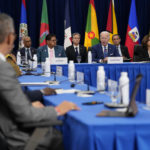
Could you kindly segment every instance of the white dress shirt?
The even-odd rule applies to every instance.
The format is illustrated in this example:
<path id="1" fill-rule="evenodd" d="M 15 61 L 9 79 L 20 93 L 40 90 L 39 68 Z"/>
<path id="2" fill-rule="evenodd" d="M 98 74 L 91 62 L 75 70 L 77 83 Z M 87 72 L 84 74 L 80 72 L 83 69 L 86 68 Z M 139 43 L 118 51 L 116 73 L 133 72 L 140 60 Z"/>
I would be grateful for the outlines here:
<path id="1" fill-rule="evenodd" d="M 6 62 L 6 60 L 5 56 L 1 53 L 0 54 L 0 59 L 5 62 Z"/>
<path id="2" fill-rule="evenodd" d="M 108 45 L 104 46 L 102 45 L 103 54 L 104 52 L 105 46 L 106 48 L 108 53 Z"/>
<path id="3" fill-rule="evenodd" d="M 79 45 L 77 46 L 73 45 L 73 46 L 76 51 L 76 47 L 78 51 L 78 54 L 80 54 Z"/>
<path id="4" fill-rule="evenodd" d="M 121 47 L 119 44 L 118 46 L 115 47 L 117 48 L 120 55 L 121 56 L 122 56 Z"/>

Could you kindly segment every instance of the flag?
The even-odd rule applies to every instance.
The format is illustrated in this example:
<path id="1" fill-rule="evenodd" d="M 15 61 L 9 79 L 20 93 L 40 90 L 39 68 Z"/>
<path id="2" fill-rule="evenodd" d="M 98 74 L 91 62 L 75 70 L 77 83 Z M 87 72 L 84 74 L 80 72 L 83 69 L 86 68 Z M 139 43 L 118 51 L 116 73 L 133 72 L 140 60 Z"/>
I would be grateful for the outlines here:
<path id="1" fill-rule="evenodd" d="M 65 5 L 66 3 L 65 8 L 65 19 L 64 24 L 65 28 L 64 33 L 65 34 L 64 37 L 64 48 L 67 49 L 65 48 L 71 45 L 72 45 L 72 41 L 71 30 L 70 18 L 69 5 L 69 0 L 66 0 L 66 1 Z"/>
<path id="2" fill-rule="evenodd" d="M 23 37 L 26 36 L 28 36 L 28 29 L 27 24 L 26 9 L 26 5 L 25 0 L 22 0 L 21 9 L 21 16 L 19 30 L 19 49 L 23 47 L 24 47 L 23 41 Z"/>
<path id="3" fill-rule="evenodd" d="M 48 18 L 47 5 L 46 0 L 43 0 L 42 13 L 41 19 L 40 34 L 40 46 L 42 46 L 46 45 L 46 37 L 49 33 L 49 25 Z"/>
<path id="4" fill-rule="evenodd" d="M 107 25 L 106 29 L 109 33 L 110 31 L 110 38 L 109 42 L 112 44 L 113 44 L 112 40 L 112 36 L 115 34 L 118 34 L 118 31 L 116 18 L 115 9 L 114 0 L 110 0 L 109 11 L 107 21 Z"/>
<path id="5" fill-rule="evenodd" d="M 90 47 L 99 43 L 99 34 L 97 20 L 96 12 L 94 2 L 94 0 L 90 0 L 89 5 L 87 19 L 85 34 L 84 46 L 88 49 L 88 47 Z"/>
<path id="6" fill-rule="evenodd" d="M 129 18 L 127 30 L 126 37 L 125 45 L 128 47 L 129 54 L 131 58 L 133 58 L 134 48 L 135 45 L 140 43 L 139 40 L 140 42 L 140 37 L 139 32 L 137 18 L 136 11 L 135 0 L 132 0 L 131 5 Z"/>

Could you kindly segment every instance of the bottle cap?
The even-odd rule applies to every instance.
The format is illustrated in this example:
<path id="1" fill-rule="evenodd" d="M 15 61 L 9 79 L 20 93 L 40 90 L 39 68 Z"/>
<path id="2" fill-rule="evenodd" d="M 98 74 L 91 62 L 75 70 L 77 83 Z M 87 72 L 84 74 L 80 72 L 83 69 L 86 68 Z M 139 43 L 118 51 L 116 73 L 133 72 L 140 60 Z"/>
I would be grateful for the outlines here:
<path id="1" fill-rule="evenodd" d="M 69 63 L 73 63 L 73 60 L 70 60 Z"/>
<path id="2" fill-rule="evenodd" d="M 99 65 L 98 70 L 104 70 L 104 66 L 100 66 Z"/>
<path id="3" fill-rule="evenodd" d="M 126 72 L 121 72 L 121 76 L 127 76 L 129 74 Z"/>

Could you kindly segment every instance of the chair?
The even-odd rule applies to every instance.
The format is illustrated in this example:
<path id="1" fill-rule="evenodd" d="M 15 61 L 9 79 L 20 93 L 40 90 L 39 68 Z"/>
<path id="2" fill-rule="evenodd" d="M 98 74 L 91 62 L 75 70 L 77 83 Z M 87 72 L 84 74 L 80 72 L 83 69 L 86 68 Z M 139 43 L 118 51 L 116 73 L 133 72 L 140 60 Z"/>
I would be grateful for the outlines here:
<path id="1" fill-rule="evenodd" d="M 139 44 L 137 45 L 135 45 L 134 48 L 134 52 L 133 61 L 137 62 L 138 60 L 139 62 L 139 55 L 142 48 L 143 47 Z"/>
<path id="2" fill-rule="evenodd" d="M 19 127 L 23 129 L 30 129 L 35 128 L 28 142 L 25 146 L 24 150 L 35 150 L 35 149 L 38 145 L 40 141 L 45 135 L 49 130 L 49 127 L 52 126 L 58 125 L 62 125 L 62 121 L 58 120 L 52 120 L 50 121 L 42 122 L 32 123 L 20 124 Z M 0 149 L 3 150 L 8 150 L 7 143 L 5 139 L 2 135 L 0 131 Z"/>

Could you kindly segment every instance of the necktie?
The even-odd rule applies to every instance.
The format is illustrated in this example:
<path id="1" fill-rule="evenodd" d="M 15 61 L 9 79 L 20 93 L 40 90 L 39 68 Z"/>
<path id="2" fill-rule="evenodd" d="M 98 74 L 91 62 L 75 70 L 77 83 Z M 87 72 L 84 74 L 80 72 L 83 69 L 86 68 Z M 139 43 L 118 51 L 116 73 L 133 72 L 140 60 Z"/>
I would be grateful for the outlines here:
<path id="1" fill-rule="evenodd" d="M 79 54 L 78 51 L 78 47 L 76 47 L 75 50 L 76 58 Z"/>
<path id="2" fill-rule="evenodd" d="M 32 59 L 31 51 L 30 48 L 27 49 L 28 59 Z"/>
<path id="3" fill-rule="evenodd" d="M 108 52 L 106 47 L 104 47 L 104 58 L 107 57 L 108 57 Z"/>

